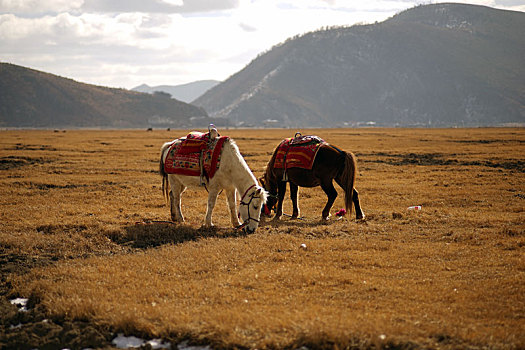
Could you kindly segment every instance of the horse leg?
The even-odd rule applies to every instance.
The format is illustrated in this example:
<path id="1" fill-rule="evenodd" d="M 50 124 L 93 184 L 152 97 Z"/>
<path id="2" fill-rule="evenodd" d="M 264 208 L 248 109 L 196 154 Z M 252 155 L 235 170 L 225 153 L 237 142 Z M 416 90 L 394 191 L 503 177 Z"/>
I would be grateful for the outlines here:
<path id="1" fill-rule="evenodd" d="M 293 210 L 291 218 L 294 219 L 298 218 L 299 216 L 300 211 L 298 205 L 298 189 L 299 187 L 291 182 L 290 183 L 290 195 L 292 202 L 293 206 Z"/>
<path id="2" fill-rule="evenodd" d="M 231 219 L 231 222 L 234 227 L 237 227 L 241 225 L 237 213 L 236 188 L 232 188 L 230 189 L 226 189 L 227 202 L 229 207 Z"/>
<path id="3" fill-rule="evenodd" d="M 320 184 L 323 190 L 326 194 L 328 198 L 327 202 L 322 212 L 322 220 L 328 220 L 328 219 L 330 215 L 330 210 L 338 194 L 336 190 L 333 185 L 332 181 L 331 179 Z"/>
<path id="4" fill-rule="evenodd" d="M 282 209 L 284 199 L 286 191 L 286 182 L 282 181 L 281 180 L 278 184 L 278 195 L 277 193 L 278 201 L 277 206 L 276 213 L 273 219 L 274 220 L 279 220 L 283 214 Z"/>
<path id="5" fill-rule="evenodd" d="M 169 194 L 170 200 L 170 206 L 171 220 L 175 222 L 184 222 L 184 218 L 182 214 L 181 207 L 181 195 L 186 188 L 180 182 L 173 180 L 172 182 L 170 179 L 170 190 Z"/>
<path id="6" fill-rule="evenodd" d="M 215 206 L 218 194 L 218 189 L 216 188 L 210 188 L 209 191 L 207 209 L 205 219 L 205 227 L 211 227 L 213 226 L 212 221 L 212 214 L 214 207 Z"/>
<path id="7" fill-rule="evenodd" d="M 360 204 L 358 192 L 354 187 L 352 201 L 353 201 L 356 212 L 356 218 L 357 220 L 361 220 L 365 218 L 365 215 L 362 210 Z"/>

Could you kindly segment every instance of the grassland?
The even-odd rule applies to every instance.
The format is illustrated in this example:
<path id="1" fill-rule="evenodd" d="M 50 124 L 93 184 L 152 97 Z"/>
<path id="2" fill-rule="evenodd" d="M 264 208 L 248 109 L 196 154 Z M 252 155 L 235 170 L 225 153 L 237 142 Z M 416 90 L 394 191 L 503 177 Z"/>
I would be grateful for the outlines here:
<path id="1" fill-rule="evenodd" d="M 0 348 L 100 348 L 109 346 L 115 332 L 168 339 L 174 344 L 184 339 L 218 348 L 409 348 L 463 349 L 468 348 L 512 349 L 525 348 L 525 129 L 348 129 L 304 130 L 357 155 L 360 172 L 356 183 L 367 220 L 359 222 L 347 217 L 321 224 L 321 213 L 326 197 L 320 188 L 300 189 L 301 220 L 262 223 L 254 235 L 243 235 L 230 228 L 224 193 L 220 197 L 214 212 L 215 229 L 202 229 L 207 192 L 188 190 L 183 198 L 184 225 L 168 224 L 169 211 L 162 196 L 158 165 L 159 149 L 163 142 L 185 135 L 188 131 L 0 131 Z M 221 134 L 233 137 L 256 177 L 261 176 L 274 148 L 282 138 L 293 136 L 296 130 L 222 130 Z M 29 297 L 29 312 L 20 314 L 7 300 L 14 297 Z M 343 206 L 342 190 L 333 208 L 332 215 Z M 422 211 L 407 211 L 410 205 L 422 205 Z M 285 201 L 284 212 L 291 213 L 291 201 Z"/>

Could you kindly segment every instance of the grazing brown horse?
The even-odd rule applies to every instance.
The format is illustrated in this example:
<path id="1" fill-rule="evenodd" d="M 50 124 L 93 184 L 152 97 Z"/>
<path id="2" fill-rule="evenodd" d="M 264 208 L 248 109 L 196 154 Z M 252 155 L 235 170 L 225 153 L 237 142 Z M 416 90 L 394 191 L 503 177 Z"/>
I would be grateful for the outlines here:
<path id="1" fill-rule="evenodd" d="M 346 152 L 325 142 L 317 136 L 303 136 L 297 133 L 294 138 L 286 139 L 276 148 L 271 159 L 268 164 L 264 175 L 260 180 L 262 185 L 270 194 L 266 204 L 266 215 L 270 214 L 271 210 L 276 210 L 274 219 L 278 219 L 283 215 L 282 207 L 286 189 L 286 182 L 289 182 L 293 209 L 292 218 L 299 218 L 298 197 L 298 187 L 313 187 L 320 186 L 329 198 L 322 212 L 322 219 L 327 220 L 330 214 L 330 210 L 338 194 L 333 184 L 334 179 L 344 191 L 346 212 L 351 215 L 353 202 L 356 212 L 356 219 L 364 219 L 365 216 L 360 206 L 358 193 L 354 186 L 357 170 L 356 157 L 350 152 Z M 303 168 L 293 164 L 293 159 L 286 159 L 294 154 L 305 154 L 304 147 L 309 145 L 316 153 L 312 156 L 313 162 L 309 168 Z M 280 147 L 287 142 L 285 150 Z"/>

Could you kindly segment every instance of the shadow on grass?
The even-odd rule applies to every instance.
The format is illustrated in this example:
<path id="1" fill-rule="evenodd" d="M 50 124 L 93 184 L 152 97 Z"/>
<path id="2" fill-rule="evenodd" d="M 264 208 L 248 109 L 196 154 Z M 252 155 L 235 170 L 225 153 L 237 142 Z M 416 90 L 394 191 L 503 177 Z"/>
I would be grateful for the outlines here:
<path id="1" fill-rule="evenodd" d="M 122 246 L 131 248 L 144 249 L 156 247 L 168 244 L 180 244 L 189 241 L 194 241 L 205 238 L 220 238 L 243 237 L 247 234 L 240 230 L 224 227 L 213 227 L 209 228 L 203 227 L 197 228 L 184 224 L 180 224 L 168 221 L 145 221 L 128 225 L 119 230 L 115 231 L 107 232 L 106 235 L 111 241 Z M 261 228 L 269 228 L 278 230 L 285 228 L 300 228 L 304 229 L 329 226 L 337 222 L 335 217 L 327 221 L 309 219 L 293 219 L 285 218 L 278 221 L 274 221 L 270 219 L 262 220 L 259 226 Z M 362 223 L 367 223 L 363 220 L 357 221 L 345 219 L 343 221 Z"/>
<path id="2" fill-rule="evenodd" d="M 293 219 L 289 217 L 284 217 L 279 220 L 274 220 L 271 218 L 261 220 L 260 227 L 273 227 L 271 228 L 289 227 L 291 226 L 301 228 L 311 228 L 329 226 L 341 222 L 340 220 L 345 223 L 350 224 L 366 224 L 368 217 L 362 220 L 348 219 L 346 216 L 341 219 L 335 216 L 331 216 L 329 220 L 316 219 L 312 218 L 299 218 Z"/>
<path id="3" fill-rule="evenodd" d="M 214 227 L 208 228 L 204 227 L 196 228 L 182 224 L 178 224 L 170 222 L 150 222 L 146 221 L 126 226 L 121 230 L 109 233 L 107 236 L 115 243 L 133 248 L 145 249 L 159 246 L 167 244 L 179 244 L 189 241 L 193 241 L 204 238 L 220 238 L 239 237 L 245 235 L 243 231 L 230 228 L 224 228 Z"/>

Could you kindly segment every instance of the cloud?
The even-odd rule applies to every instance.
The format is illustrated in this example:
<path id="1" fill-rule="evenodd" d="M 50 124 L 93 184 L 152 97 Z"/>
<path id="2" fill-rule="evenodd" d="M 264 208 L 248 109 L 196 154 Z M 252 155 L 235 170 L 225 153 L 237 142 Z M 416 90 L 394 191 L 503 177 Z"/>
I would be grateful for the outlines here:
<path id="1" fill-rule="evenodd" d="M 179 11 L 181 6 L 176 2 L 153 1 L 149 0 L 145 1 L 141 0 L 111 1 L 103 0 L 84 0 L 81 11 L 85 12 L 104 13 L 126 13 L 133 12 L 156 13 L 173 13 Z"/>
<path id="2" fill-rule="evenodd" d="M 495 3 L 495 5 L 502 6 L 523 6 L 524 4 L 523 0 L 496 0 Z"/>
<path id="3" fill-rule="evenodd" d="M 244 23 L 239 23 L 239 25 L 241 28 L 243 30 L 247 32 L 252 32 L 257 31 L 257 28 L 248 24 Z"/>
<path id="4" fill-rule="evenodd" d="M 241 31 L 235 22 L 229 22 L 223 17 L 185 17 L 180 14 L 170 14 L 127 12 L 118 14 L 107 14 L 85 13 L 77 15 L 64 13 L 33 18 L 18 17 L 12 14 L 0 15 L 0 38 L 2 45 L 0 52 L 2 60 L 95 84 L 121 87 L 132 87 L 142 82 L 175 84 L 179 82 L 187 82 L 198 79 L 224 79 L 238 70 L 261 50 L 253 43 L 249 43 L 247 36 L 237 35 Z"/>
<path id="5" fill-rule="evenodd" d="M 83 11 L 103 13 L 132 12 L 159 13 L 205 13 L 222 10 L 232 9 L 238 7 L 238 0 L 216 0 L 212 1 L 206 0 L 134 0 L 118 1 L 96 0 L 85 0 L 81 8 Z"/>
<path id="6" fill-rule="evenodd" d="M 170 5 L 178 6 L 182 6 L 184 5 L 184 1 L 182 0 L 160 0 L 161 2 L 166 3 Z"/>
<path id="7" fill-rule="evenodd" d="M 238 7 L 240 2 L 239 0 L 216 0 L 212 1 L 208 0 L 183 0 L 184 4 L 182 7 L 180 12 L 189 13 L 203 13 L 217 11 L 234 9 Z"/>
<path id="8" fill-rule="evenodd" d="M 522 0 L 495 0 L 493 6 L 496 7 L 511 10 L 525 12 L 525 2 Z"/>
<path id="9" fill-rule="evenodd" d="M 27 15 L 32 16 L 40 14 L 59 13 L 79 10 L 85 0 L 0 0 L 0 14 L 5 13 L 10 13 L 20 15 Z"/>
<path id="10" fill-rule="evenodd" d="M 216 0 L 212 1 L 206 0 L 134 0 L 118 1 L 96 0 L 0 0 L 0 13 L 9 13 L 26 16 L 33 16 L 41 14 L 55 14 L 63 12 L 67 12 L 82 13 L 86 12 L 95 13 L 117 13 L 132 12 L 155 13 L 205 13 L 217 11 L 233 9 L 239 6 L 239 0 Z"/>

